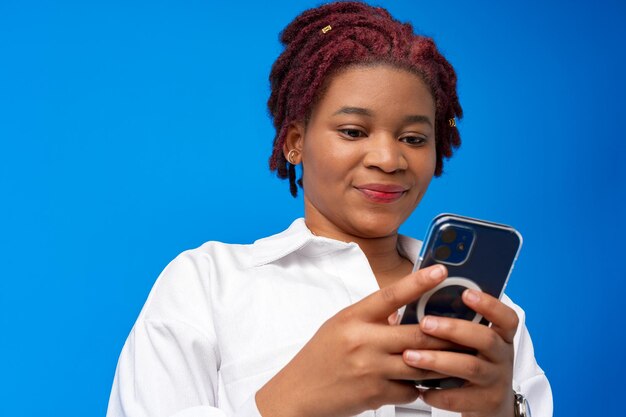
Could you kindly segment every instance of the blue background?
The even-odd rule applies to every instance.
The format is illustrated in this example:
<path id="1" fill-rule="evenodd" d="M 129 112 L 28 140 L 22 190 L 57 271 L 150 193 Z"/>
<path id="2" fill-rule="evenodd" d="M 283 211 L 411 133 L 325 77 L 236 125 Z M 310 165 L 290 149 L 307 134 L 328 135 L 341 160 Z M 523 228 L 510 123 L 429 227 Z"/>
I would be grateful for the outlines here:
<path id="1" fill-rule="evenodd" d="M 290 198 L 287 184 L 273 177 L 266 167 L 273 135 L 265 105 L 270 65 L 280 52 L 276 34 L 301 10 L 319 4 L 315 0 L 237 3 L 188 1 L 123 2 L 119 1 L 65 2 L 0 0 L 0 290 L 2 378 L 0 384 L 0 415 L 103 416 L 118 354 L 158 273 L 177 253 L 210 240 L 246 243 L 281 230 L 302 213 L 302 200 Z M 626 330 L 623 323 L 625 227 L 624 108 L 626 61 L 626 5 L 619 1 L 439 2 L 380 0 L 398 19 L 413 22 L 417 31 L 434 37 L 459 74 L 459 92 L 466 116 L 459 125 L 464 142 L 442 178 L 435 180 L 422 204 L 401 230 L 421 238 L 431 217 L 440 212 L 454 212 L 513 224 L 523 233 L 525 244 L 508 289 L 509 295 L 525 308 L 539 361 L 553 384 L 556 416 L 623 415 Z"/>

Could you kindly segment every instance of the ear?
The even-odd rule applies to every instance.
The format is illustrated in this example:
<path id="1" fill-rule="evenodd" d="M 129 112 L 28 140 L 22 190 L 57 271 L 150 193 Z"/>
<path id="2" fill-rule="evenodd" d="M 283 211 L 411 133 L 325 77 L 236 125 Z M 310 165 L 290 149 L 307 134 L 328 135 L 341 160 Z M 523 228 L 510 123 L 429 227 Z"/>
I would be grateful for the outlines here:
<path id="1" fill-rule="evenodd" d="M 297 150 L 297 163 L 301 162 L 302 156 L 302 148 L 303 150 L 305 132 L 304 123 L 300 122 L 293 122 L 288 126 L 284 144 L 283 147 L 283 153 L 286 159 L 291 150 Z"/>

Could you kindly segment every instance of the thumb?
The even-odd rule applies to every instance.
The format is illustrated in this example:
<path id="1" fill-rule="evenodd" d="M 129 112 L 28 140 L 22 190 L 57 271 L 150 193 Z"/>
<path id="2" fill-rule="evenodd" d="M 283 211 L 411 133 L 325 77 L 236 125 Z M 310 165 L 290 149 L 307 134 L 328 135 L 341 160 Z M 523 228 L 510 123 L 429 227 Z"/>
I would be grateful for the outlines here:
<path id="1" fill-rule="evenodd" d="M 424 293 L 438 285 L 447 275 L 447 269 L 442 265 L 435 265 L 430 267 L 416 271 L 406 276 L 393 284 L 383 288 L 375 292 L 352 306 L 354 314 L 366 320 L 370 321 L 389 320 L 389 317 L 401 307 L 417 299 Z"/>

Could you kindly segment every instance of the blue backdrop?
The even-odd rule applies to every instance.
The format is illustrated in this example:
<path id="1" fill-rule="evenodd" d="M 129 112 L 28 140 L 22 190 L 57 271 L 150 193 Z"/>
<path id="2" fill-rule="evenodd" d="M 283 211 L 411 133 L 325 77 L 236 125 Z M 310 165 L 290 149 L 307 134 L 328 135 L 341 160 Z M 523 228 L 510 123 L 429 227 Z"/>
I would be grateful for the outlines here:
<path id="1" fill-rule="evenodd" d="M 265 105 L 270 65 L 279 53 L 278 32 L 298 13 L 318 1 L 288 1 L 237 3 L 198 1 L 1 1 L 0 6 L 0 272 L 1 352 L 0 414 L 26 416 L 58 415 L 77 416 L 104 415 L 118 354 L 158 273 L 178 253 L 208 240 L 246 243 L 283 229 L 302 212 L 302 200 L 290 198 L 287 184 L 272 177 L 266 166 L 273 136 Z M 539 361 L 553 383 L 556 416 L 623 415 L 626 331 L 623 323 L 625 206 L 624 126 L 626 7 L 622 1 L 438 2 L 380 0 L 398 19 L 412 21 L 419 32 L 432 36 L 456 68 L 465 117 L 459 125 L 464 142 L 442 178 L 436 179 L 420 207 L 403 227 L 403 232 L 421 238 L 431 217 L 447 210 L 515 225 L 526 240 L 507 293 L 525 308 Z"/>

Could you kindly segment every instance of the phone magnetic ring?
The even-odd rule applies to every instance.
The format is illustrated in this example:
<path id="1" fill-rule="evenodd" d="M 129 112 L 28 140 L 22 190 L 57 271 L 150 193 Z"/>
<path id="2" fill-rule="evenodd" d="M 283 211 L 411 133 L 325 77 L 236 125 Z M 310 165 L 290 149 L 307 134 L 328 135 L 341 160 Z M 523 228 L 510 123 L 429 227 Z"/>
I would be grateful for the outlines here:
<path id="1" fill-rule="evenodd" d="M 421 296 L 416 309 L 417 321 L 421 322 L 425 315 L 426 307 L 432 295 L 444 288 L 452 286 L 458 286 L 480 291 L 482 289 L 473 281 L 463 277 L 449 277 L 435 287 L 425 293 Z M 476 313 L 471 321 L 475 323 L 479 323 L 483 317 L 481 314 Z"/>

